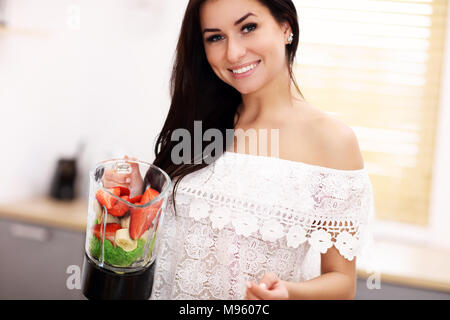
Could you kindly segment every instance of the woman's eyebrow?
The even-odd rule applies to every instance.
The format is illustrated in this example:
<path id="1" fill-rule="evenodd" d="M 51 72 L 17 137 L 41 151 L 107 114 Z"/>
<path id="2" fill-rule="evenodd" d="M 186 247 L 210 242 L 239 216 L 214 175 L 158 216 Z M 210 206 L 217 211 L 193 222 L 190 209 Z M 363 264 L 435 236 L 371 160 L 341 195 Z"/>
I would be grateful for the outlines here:
<path id="1" fill-rule="evenodd" d="M 235 26 L 241 23 L 246 19 L 251 16 L 255 16 L 256 18 L 256 15 L 250 12 L 248 13 L 236 21 L 235 22 L 234 24 Z M 210 32 L 220 32 L 221 30 L 216 28 L 210 29 L 206 28 L 208 29 L 204 29 L 203 33 Z"/>
<path id="2" fill-rule="evenodd" d="M 244 16 L 236 21 L 234 24 L 235 26 L 241 23 L 250 16 L 255 16 L 256 18 L 256 15 L 250 12 L 248 13 Z"/>

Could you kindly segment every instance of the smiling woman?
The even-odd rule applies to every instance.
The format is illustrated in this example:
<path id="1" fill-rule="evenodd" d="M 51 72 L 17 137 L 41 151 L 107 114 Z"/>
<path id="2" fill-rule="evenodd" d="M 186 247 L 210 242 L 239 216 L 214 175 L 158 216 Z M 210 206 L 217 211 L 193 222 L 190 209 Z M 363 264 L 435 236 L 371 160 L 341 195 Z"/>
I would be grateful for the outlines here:
<path id="1" fill-rule="evenodd" d="M 209 64 L 217 76 L 224 82 L 230 85 L 243 94 L 247 94 L 256 90 L 264 84 L 270 82 L 276 77 L 287 77 L 286 50 L 287 39 L 292 32 L 289 24 L 286 20 L 280 24 L 273 18 L 269 9 L 263 6 L 255 7 L 253 12 L 247 13 L 233 23 L 228 23 L 236 14 L 237 3 L 234 7 L 227 3 L 206 2 L 202 7 L 201 24 L 204 28 L 205 51 Z M 214 11 L 222 13 L 219 19 L 214 15 Z M 209 26 L 220 26 L 218 28 Z"/>
<path id="2" fill-rule="evenodd" d="M 252 11 L 246 13 L 244 9 L 236 10 L 240 4 L 234 0 L 229 3 L 223 3 L 207 2 L 202 5 L 201 24 L 203 31 L 205 50 L 208 62 L 215 73 L 221 80 L 238 90 L 242 95 L 254 91 L 263 84 L 269 82 L 276 77 L 286 76 L 285 72 L 291 72 L 289 64 L 285 62 L 296 54 L 289 37 L 293 33 L 291 25 L 286 19 L 275 19 L 268 7 L 261 5 L 252 6 Z M 245 12 L 235 22 L 233 18 L 238 11 Z M 215 16 L 214 12 L 221 12 L 220 17 Z M 286 44 L 292 45 L 289 49 Z M 251 75 L 256 75 L 250 80 Z"/>
<path id="3" fill-rule="evenodd" d="M 194 120 L 202 120 L 203 130 L 217 129 L 226 137 L 226 129 L 235 129 L 235 124 L 240 116 L 243 99 L 241 92 L 250 92 L 252 89 L 244 86 L 259 86 L 244 79 L 259 68 L 259 64 L 263 63 L 265 77 L 274 77 L 275 70 L 269 71 L 275 67 L 283 69 L 283 74 L 279 73 L 279 77 L 288 75 L 288 79 L 284 79 L 284 86 L 289 87 L 291 80 L 297 96 L 303 97 L 293 75 L 293 65 L 298 46 L 299 32 L 296 9 L 292 1 L 229 1 L 225 3 L 218 1 L 195 0 L 189 1 L 183 22 L 177 47 L 177 54 L 172 73 L 171 82 L 172 101 L 166 121 L 157 140 L 155 148 L 156 157 L 155 164 L 165 169 L 167 173 L 181 178 L 204 167 L 206 164 L 199 164 L 193 159 L 204 158 L 198 152 L 205 149 L 206 141 L 197 151 L 192 147 L 190 164 L 174 165 L 171 158 L 171 151 L 177 143 L 170 138 L 173 131 L 183 127 L 194 137 Z M 261 48 L 245 57 L 245 61 L 237 61 L 233 57 L 235 50 L 242 50 L 243 40 Z M 276 67 L 266 51 L 267 61 L 260 56 L 262 46 L 268 47 L 272 53 L 279 57 Z M 226 49 L 232 60 L 227 62 L 219 62 Z M 267 30 L 278 33 L 276 38 L 268 38 Z M 243 70 L 247 65 L 256 65 L 254 70 Z M 227 141 L 223 138 L 223 150 L 227 149 Z M 265 81 L 253 76 L 259 82 L 260 88 Z M 275 52 L 271 45 L 275 45 L 279 52 Z M 204 12 L 212 9 L 212 15 Z M 280 40 L 282 36 L 281 44 L 274 39 Z M 217 6 L 211 8 L 211 3 Z M 289 30 L 284 29 L 289 25 Z"/>
<path id="4" fill-rule="evenodd" d="M 373 207 L 371 184 L 364 167 L 356 138 L 350 127 L 306 103 L 291 72 L 298 44 L 299 31 L 296 10 L 291 0 L 190 0 L 183 20 L 172 77 L 172 100 L 168 116 L 157 141 L 155 165 L 166 171 L 175 183 L 166 215 L 157 257 L 152 299 L 346 299 L 355 297 L 355 257 L 360 254 L 368 234 L 366 230 Z M 204 130 L 214 130 L 227 137 L 227 129 L 235 130 L 234 139 L 222 139 L 224 149 L 214 156 L 214 161 L 205 162 L 203 151 L 208 141 L 202 141 L 203 146 L 182 152 L 189 154 L 184 163 L 174 162 L 172 151 L 178 147 L 172 136 L 181 129 L 195 139 L 198 120 Z M 249 150 L 243 141 L 237 140 L 236 132 L 249 129 L 257 132 L 276 129 L 280 134 L 274 139 L 264 139 L 259 133 L 254 135 L 259 144 L 257 150 Z M 276 145 L 279 158 L 263 156 L 261 151 L 268 145 Z"/>

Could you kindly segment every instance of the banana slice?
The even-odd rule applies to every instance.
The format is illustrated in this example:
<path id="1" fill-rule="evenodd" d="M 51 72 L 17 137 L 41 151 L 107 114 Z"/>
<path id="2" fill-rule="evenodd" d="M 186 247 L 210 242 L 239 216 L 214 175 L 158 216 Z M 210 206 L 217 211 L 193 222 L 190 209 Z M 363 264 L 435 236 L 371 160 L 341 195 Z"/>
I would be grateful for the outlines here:
<path id="1" fill-rule="evenodd" d="M 124 216 L 121 220 L 120 218 L 120 223 L 122 227 L 122 228 L 127 229 L 128 229 L 130 224 L 130 220 L 131 216 L 129 215 L 125 217 Z"/>
<path id="2" fill-rule="evenodd" d="M 128 252 L 133 250 L 137 248 L 137 240 L 134 240 L 130 237 L 128 228 L 123 228 L 125 229 L 120 229 L 116 231 L 115 238 L 115 243 L 125 251 Z"/>
<path id="3" fill-rule="evenodd" d="M 93 203 L 93 207 L 96 217 L 97 220 L 100 222 L 103 214 L 103 209 L 102 207 L 96 199 L 94 199 Z"/>
<path id="4" fill-rule="evenodd" d="M 121 222 L 119 218 L 108 214 L 106 219 L 107 219 L 106 223 L 109 224 L 107 223 L 112 223 L 121 224 Z M 102 223 L 103 225 L 104 214 L 102 214 L 99 220 L 101 225 Z"/>
<path id="5" fill-rule="evenodd" d="M 151 231 L 147 230 L 142 234 L 143 235 L 139 238 L 142 239 L 146 241 L 148 239 L 150 232 Z"/>

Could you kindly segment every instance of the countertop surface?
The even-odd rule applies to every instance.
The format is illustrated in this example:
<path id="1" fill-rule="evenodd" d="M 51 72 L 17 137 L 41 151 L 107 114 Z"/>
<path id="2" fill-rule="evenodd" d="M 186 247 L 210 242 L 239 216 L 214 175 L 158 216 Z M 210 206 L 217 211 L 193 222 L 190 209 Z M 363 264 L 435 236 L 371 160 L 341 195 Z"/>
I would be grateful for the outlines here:
<path id="1" fill-rule="evenodd" d="M 390 241 L 376 240 L 373 253 L 371 265 L 358 262 L 358 276 L 366 278 L 379 275 L 381 282 L 386 282 L 421 288 L 450 292 L 450 250 L 422 245 L 414 245 L 406 243 L 397 243 Z M 0 218 L 4 218 L 27 223 L 55 227 L 84 233 L 86 229 L 88 206 L 87 200 L 77 200 L 69 202 L 58 201 L 47 198 L 36 198 L 23 201 L 19 201 L 12 203 L 0 203 Z"/>
<path id="2" fill-rule="evenodd" d="M 0 217 L 7 218 L 30 223 L 55 227 L 77 231 L 85 232 L 87 223 L 88 204 L 87 200 L 63 201 L 59 201 L 48 198 L 37 198 L 9 203 L 0 203 Z"/>
<path id="3" fill-rule="evenodd" d="M 365 266 L 363 262 L 358 265 L 358 276 L 366 278 L 378 273 L 381 277 L 381 282 L 385 282 L 414 287 L 447 292 L 450 292 L 450 249 L 438 248 L 424 244 L 414 244 L 396 242 L 384 240 L 375 240 L 373 252 L 372 264 Z"/>

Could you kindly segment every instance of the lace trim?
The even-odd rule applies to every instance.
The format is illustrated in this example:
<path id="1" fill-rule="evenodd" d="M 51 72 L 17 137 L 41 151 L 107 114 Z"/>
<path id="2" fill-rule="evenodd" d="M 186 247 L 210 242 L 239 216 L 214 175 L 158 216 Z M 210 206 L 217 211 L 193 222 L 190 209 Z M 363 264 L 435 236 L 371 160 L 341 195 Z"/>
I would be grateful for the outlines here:
<path id="1" fill-rule="evenodd" d="M 277 205 L 270 206 L 253 203 L 247 199 L 242 199 L 212 192 L 208 192 L 185 184 L 180 186 L 177 192 L 183 193 L 192 199 L 188 205 L 188 217 L 198 222 L 205 222 L 210 223 L 212 228 L 220 230 L 224 228 L 232 230 L 237 234 L 245 237 L 260 236 L 264 242 L 284 241 L 287 246 L 295 249 L 306 242 L 315 250 L 323 254 L 327 252 L 332 246 L 336 247 L 342 256 L 351 261 L 359 254 L 365 240 L 360 237 L 367 223 L 367 215 L 353 213 L 338 216 L 321 214 L 317 212 L 307 213 Z"/>

